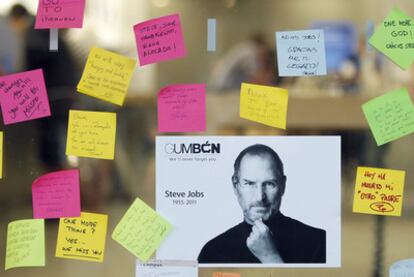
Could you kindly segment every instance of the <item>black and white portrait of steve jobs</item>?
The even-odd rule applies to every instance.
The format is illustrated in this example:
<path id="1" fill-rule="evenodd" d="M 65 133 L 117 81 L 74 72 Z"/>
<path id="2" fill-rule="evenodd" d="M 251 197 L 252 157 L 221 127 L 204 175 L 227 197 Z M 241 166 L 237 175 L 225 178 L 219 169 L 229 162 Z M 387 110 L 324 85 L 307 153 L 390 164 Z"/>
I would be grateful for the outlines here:
<path id="1" fill-rule="evenodd" d="M 312 227 L 281 213 L 280 209 L 286 187 L 289 186 L 288 178 L 285 174 L 283 163 L 278 154 L 271 148 L 262 144 L 256 144 L 248 147 L 239 153 L 234 163 L 234 172 L 231 180 L 234 193 L 243 214 L 243 221 L 207 242 L 202 248 L 198 258 L 198 263 L 231 263 L 235 264 L 242 263 L 270 263 L 274 264 L 289 263 L 326 263 L 326 234 L 325 230 Z"/>

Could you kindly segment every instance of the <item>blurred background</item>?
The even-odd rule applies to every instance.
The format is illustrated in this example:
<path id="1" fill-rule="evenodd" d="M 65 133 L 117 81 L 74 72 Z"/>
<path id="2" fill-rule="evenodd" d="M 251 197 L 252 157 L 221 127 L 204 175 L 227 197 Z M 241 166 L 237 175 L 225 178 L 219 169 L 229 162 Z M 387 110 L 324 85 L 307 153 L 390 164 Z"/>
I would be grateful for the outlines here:
<path id="1" fill-rule="evenodd" d="M 207 83 L 207 131 L 201 135 L 340 135 L 342 139 L 342 267 L 333 269 L 220 269 L 227 272 L 239 272 L 244 276 L 387 276 L 390 265 L 398 260 L 413 258 L 412 236 L 414 229 L 413 147 L 414 134 L 377 148 L 361 109 L 361 104 L 388 91 L 404 87 L 412 92 L 414 80 L 413 69 L 403 71 L 367 44 L 367 39 L 392 8 L 397 7 L 414 17 L 414 2 L 410 0 L 391 1 L 385 0 L 159 0 L 87 0 L 83 29 L 60 30 L 59 52 L 48 53 L 48 32 L 32 30 L 32 18 L 37 8 L 37 0 L 0 0 L 0 75 L 23 71 L 37 66 L 44 67 L 53 117 L 0 127 L 5 132 L 4 151 L 4 175 L 0 182 L 0 261 L 4 262 L 7 224 L 11 221 L 32 218 L 31 183 L 42 174 L 55 170 L 79 167 L 81 171 L 82 210 L 109 214 L 109 221 L 104 264 L 54 258 L 58 220 L 46 220 L 46 268 L 19 268 L 0 272 L 0 276 L 135 276 L 135 258 L 110 238 L 112 230 L 135 197 L 139 197 L 155 208 L 155 177 L 154 144 L 157 133 L 156 94 L 165 85 L 183 83 Z M 184 58 L 136 68 L 124 107 L 118 107 L 76 92 L 76 86 L 91 46 L 97 46 L 137 59 L 135 39 L 132 27 L 136 23 L 172 13 L 180 14 L 188 55 Z M 352 199 L 357 165 L 406 170 L 405 194 L 402 217 L 380 217 L 352 213 Z M 109 161 L 65 156 L 67 113 L 69 108 L 117 112 L 118 118 L 115 161 Z M 277 75 L 275 39 L 275 31 L 299 30 L 309 28 L 323 28 L 325 32 L 328 76 L 281 78 Z M 241 81 L 283 87 L 289 90 L 287 131 L 279 130 L 239 118 L 239 90 Z M 217 18 L 217 51 L 207 52 L 207 18 Z M 199 269 L 199 276 L 210 276 L 219 269 Z M 26 9 L 16 8 L 15 4 L 22 4 Z"/>

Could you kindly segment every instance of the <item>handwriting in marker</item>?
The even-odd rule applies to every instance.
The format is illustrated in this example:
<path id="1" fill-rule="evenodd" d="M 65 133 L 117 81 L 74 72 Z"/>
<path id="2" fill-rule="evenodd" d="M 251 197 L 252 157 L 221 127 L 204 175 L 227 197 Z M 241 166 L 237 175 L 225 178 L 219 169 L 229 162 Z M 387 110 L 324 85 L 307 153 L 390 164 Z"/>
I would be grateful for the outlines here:
<path id="1" fill-rule="evenodd" d="M 80 217 L 68 218 L 60 218 L 59 227 L 56 249 L 56 257 L 89 261 L 103 262 L 108 219 L 107 215 L 101 214 L 82 212 Z"/>
<path id="2" fill-rule="evenodd" d="M 36 70 L 28 71 L 4 76 L 0 77 L 0 101 L 4 124 L 10 124 L 27 121 L 40 118 L 47 117 L 51 115 L 42 68 Z"/>
<path id="3" fill-rule="evenodd" d="M 115 228 L 112 234 L 112 238 L 145 263 L 155 251 L 170 231 L 171 225 L 167 221 L 141 200 L 137 198 L 122 218 L 121 220 Z"/>
<path id="4" fill-rule="evenodd" d="M 9 223 L 7 231 L 7 237 L 6 256 L 5 269 L 7 270 L 12 268 L 21 267 L 41 266 L 45 266 L 45 242 L 44 219 L 28 219 L 26 220 L 20 220 Z"/>
<path id="5" fill-rule="evenodd" d="M 66 154 L 71 155 L 85 157 L 105 159 L 114 159 L 116 127 L 116 113 L 83 111 L 75 110 L 70 110 L 69 115 L 68 133 L 67 138 Z"/>
<path id="6" fill-rule="evenodd" d="M 96 98 L 122 106 L 124 102 L 129 85 L 136 65 L 136 61 L 127 57 L 102 49 L 94 47 L 92 48 L 88 58 L 86 64 L 82 77 L 77 87 L 78 91 Z"/>
<path id="7" fill-rule="evenodd" d="M 35 24 L 35 29 L 70 28 L 82 28 L 83 24 L 84 13 L 85 5 L 85 0 L 39 0 L 36 19 Z"/>
<path id="8" fill-rule="evenodd" d="M 353 212 L 370 214 L 385 215 L 400 216 L 402 208 L 405 173 L 404 171 L 379 168 L 362 167 L 358 167 L 357 172 L 353 208 Z"/>
<path id="9" fill-rule="evenodd" d="M 175 14 L 150 20 L 136 24 L 134 27 L 140 65 L 152 64 L 157 62 L 175 59 L 183 57 L 187 55 L 187 51 L 185 45 L 181 26 L 179 14 Z"/>

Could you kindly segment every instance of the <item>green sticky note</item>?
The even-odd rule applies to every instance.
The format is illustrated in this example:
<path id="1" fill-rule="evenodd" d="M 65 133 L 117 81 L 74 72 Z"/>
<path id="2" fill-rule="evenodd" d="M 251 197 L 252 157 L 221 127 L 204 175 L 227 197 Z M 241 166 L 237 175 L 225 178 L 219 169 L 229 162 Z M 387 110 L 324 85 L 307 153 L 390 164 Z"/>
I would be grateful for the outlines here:
<path id="1" fill-rule="evenodd" d="M 389 142 L 411 133 L 414 132 L 414 107 L 410 97 L 406 89 L 398 89 L 369 101 L 361 106 L 378 146 L 382 145 Z"/>
<path id="2" fill-rule="evenodd" d="M 142 261 L 146 262 L 160 245 L 170 231 L 171 229 L 171 224 L 157 213 L 150 207 L 137 197 L 136 199 L 115 228 L 112 234 L 112 238 L 119 243 Z"/>
<path id="3" fill-rule="evenodd" d="M 20 267 L 41 266 L 45 266 L 45 242 L 44 219 L 29 219 L 27 220 L 20 220 L 12 222 L 8 224 L 6 254 L 5 269 L 7 270 L 13 268 Z"/>
<path id="4" fill-rule="evenodd" d="M 407 69 L 414 60 L 414 22 L 412 18 L 401 11 L 395 8 L 388 15 L 382 23 L 376 29 L 374 33 L 369 40 L 369 43 L 397 64 L 403 69 Z"/>

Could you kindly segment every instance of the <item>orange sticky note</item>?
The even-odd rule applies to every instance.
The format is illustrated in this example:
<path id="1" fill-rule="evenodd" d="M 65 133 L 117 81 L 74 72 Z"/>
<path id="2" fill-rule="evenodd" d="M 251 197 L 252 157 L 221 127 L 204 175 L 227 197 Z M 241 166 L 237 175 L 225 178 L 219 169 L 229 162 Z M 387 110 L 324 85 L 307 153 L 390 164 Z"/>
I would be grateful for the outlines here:
<path id="1" fill-rule="evenodd" d="M 357 171 L 353 207 L 353 212 L 371 214 L 381 215 L 400 216 L 402 208 L 405 173 L 404 171 L 379 168 L 363 167 L 358 167 Z"/>

